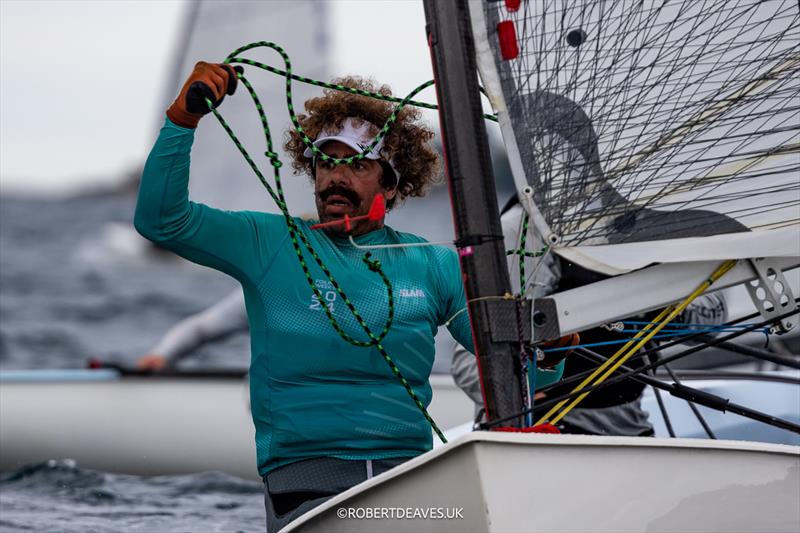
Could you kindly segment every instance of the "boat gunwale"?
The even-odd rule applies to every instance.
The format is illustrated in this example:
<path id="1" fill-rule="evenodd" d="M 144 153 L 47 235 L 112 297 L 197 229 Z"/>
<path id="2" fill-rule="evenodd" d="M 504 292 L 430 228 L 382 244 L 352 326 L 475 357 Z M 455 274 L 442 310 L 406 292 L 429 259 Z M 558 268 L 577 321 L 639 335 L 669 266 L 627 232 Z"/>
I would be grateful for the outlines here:
<path id="1" fill-rule="evenodd" d="M 607 448 L 611 447 L 723 451 L 757 453 L 765 453 L 800 458 L 800 446 L 746 441 L 697 439 L 685 438 L 629 437 L 609 436 L 521 433 L 474 431 L 414 458 L 398 466 L 338 494 L 302 515 L 282 529 L 281 533 L 289 533 L 309 521 L 355 496 L 431 462 L 438 460 L 445 454 L 457 449 L 469 446 L 474 447 L 482 443 L 521 445 Z"/>

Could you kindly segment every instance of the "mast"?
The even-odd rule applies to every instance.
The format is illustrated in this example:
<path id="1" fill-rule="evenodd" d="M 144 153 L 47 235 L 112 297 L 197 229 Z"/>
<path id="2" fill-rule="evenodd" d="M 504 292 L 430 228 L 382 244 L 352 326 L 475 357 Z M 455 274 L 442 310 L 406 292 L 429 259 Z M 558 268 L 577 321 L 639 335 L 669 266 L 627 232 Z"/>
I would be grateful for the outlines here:
<path id="1" fill-rule="evenodd" d="M 480 375 L 486 413 L 489 420 L 511 416 L 525 408 L 525 395 L 527 391 L 519 360 L 519 332 L 531 323 L 514 300 L 501 300 L 496 297 L 511 293 L 511 289 L 487 136 L 480 99 L 474 45 L 466 0 L 424 0 L 429 45 L 431 50 L 445 157 L 445 169 L 448 180 L 457 241 Z M 523 418 L 517 417 L 507 423 L 511 426 L 521 427 Z"/>

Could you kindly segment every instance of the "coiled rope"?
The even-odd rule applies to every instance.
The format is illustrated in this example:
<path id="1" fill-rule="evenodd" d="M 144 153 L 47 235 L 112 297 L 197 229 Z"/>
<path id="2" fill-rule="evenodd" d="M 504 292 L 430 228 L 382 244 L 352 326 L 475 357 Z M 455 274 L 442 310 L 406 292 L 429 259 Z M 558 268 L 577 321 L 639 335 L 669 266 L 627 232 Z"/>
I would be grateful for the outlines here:
<path id="1" fill-rule="evenodd" d="M 349 164 L 364 159 L 386 135 L 403 107 L 410 104 L 415 95 L 432 85 L 433 80 L 422 84 L 401 100 L 391 97 L 338 85 L 330 84 L 293 75 L 289 56 L 280 46 L 273 42 L 261 41 L 246 45 L 235 50 L 225 60 L 225 64 L 240 63 L 259 68 L 284 76 L 286 80 L 286 99 L 288 111 L 294 128 L 308 148 L 321 160 L 335 164 Z M 320 301 L 325 300 L 316 286 L 304 257 L 301 245 L 305 248 L 330 282 L 352 315 L 366 334 L 368 340 L 357 340 L 344 331 L 328 306 L 321 306 L 333 328 L 342 339 L 357 347 L 375 347 L 441 441 L 446 444 L 446 438 L 393 360 L 381 343 L 390 330 L 394 317 L 394 300 L 391 282 L 382 270 L 380 261 L 372 259 L 369 251 L 361 258 L 370 270 L 380 276 L 387 290 L 388 306 L 388 317 L 381 331 L 376 336 L 315 250 L 288 211 L 280 175 L 281 162 L 273 147 L 272 136 L 264 109 L 253 87 L 242 73 L 236 74 L 247 89 L 259 115 L 264 133 L 267 150 L 265 154 L 273 167 L 275 189 L 269 184 L 255 162 L 210 100 L 206 100 L 210 109 L 227 133 L 278 207 L 283 215 L 292 244 L 309 287 Z M 295 79 L 318 86 L 399 103 L 377 135 L 363 152 L 347 158 L 334 158 L 319 150 L 305 133 L 297 118 L 292 98 L 292 83 Z M 240 53 L 259 47 L 269 48 L 277 52 L 284 61 L 285 67 L 283 71 L 250 59 L 237 57 Z M 428 106 L 416 102 L 412 105 Z"/>

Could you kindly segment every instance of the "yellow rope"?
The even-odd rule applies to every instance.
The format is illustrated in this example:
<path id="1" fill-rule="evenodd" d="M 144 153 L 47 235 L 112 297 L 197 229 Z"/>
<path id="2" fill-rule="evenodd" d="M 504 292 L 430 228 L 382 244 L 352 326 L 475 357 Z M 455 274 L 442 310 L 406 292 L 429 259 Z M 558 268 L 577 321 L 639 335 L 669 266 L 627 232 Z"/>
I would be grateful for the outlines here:
<path id="1" fill-rule="evenodd" d="M 653 337 L 679 314 L 695 299 L 736 265 L 736 260 L 730 260 L 723 263 L 694 291 L 679 305 L 667 307 L 649 324 L 638 333 L 616 353 L 575 388 L 571 393 L 576 393 L 583 389 L 602 372 L 602 374 L 593 385 L 600 384 L 622 365 Z M 539 420 L 536 424 L 548 423 L 555 424 L 590 393 L 584 392 L 575 398 L 556 416 L 550 421 L 550 417 L 571 400 L 566 399 L 558 403 Z"/>
<path id="2" fill-rule="evenodd" d="M 621 356 L 635 343 L 637 339 L 644 335 L 660 320 L 670 311 L 671 306 L 661 312 L 652 323 L 647 325 L 625 344 L 611 357 L 601 365 L 578 385 L 575 388 L 572 392 L 574 393 L 585 388 L 589 384 L 607 368 L 613 364 Z M 537 425 L 548 422 L 550 417 L 571 400 L 565 399 L 558 403 L 537 422 Z"/>

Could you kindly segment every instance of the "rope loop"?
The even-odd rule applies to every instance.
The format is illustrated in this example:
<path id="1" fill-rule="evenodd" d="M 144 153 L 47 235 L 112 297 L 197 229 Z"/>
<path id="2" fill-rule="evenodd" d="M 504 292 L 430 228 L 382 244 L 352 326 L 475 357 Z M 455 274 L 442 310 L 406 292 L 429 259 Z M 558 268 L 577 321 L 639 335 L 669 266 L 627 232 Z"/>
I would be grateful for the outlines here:
<path id="1" fill-rule="evenodd" d="M 272 42 L 261 41 L 244 46 L 229 54 L 224 63 L 241 63 L 266 70 L 286 77 L 285 95 L 288 111 L 294 128 L 302 137 L 304 142 L 316 156 L 320 156 L 336 164 L 349 164 L 364 158 L 385 136 L 403 106 L 419 104 L 410 99 L 416 94 L 433 84 L 432 80 L 420 86 L 403 99 L 396 99 L 377 94 L 324 83 L 293 75 L 289 58 L 284 49 Z M 303 230 L 289 213 L 285 199 L 280 174 L 281 161 L 273 148 L 272 138 L 264 109 L 253 87 L 242 73 L 236 73 L 252 99 L 260 118 L 267 147 L 265 155 L 269 159 L 274 171 L 275 188 L 272 187 L 235 134 L 212 103 L 207 99 L 209 107 L 280 210 L 284 218 L 295 253 L 311 291 L 321 301 L 325 301 L 313 279 L 301 246 L 305 248 L 325 275 L 367 337 L 366 341 L 355 339 L 343 329 L 327 306 L 321 306 L 332 327 L 344 341 L 359 347 L 375 347 L 442 442 L 447 443 L 446 438 L 395 363 L 380 343 L 389 332 L 394 318 L 394 300 L 391 282 L 382 270 L 380 260 L 369 260 L 369 253 L 363 258 L 370 270 L 378 274 L 387 290 L 388 316 L 381 332 L 376 336 L 317 253 Z M 332 158 L 321 152 L 304 133 L 294 110 L 291 83 L 293 79 L 315 85 L 375 98 L 397 102 L 397 107 L 364 153 L 342 159 Z M 239 53 L 257 47 L 271 48 L 281 56 L 285 65 L 285 71 L 248 59 L 235 57 Z"/>
<path id="2" fill-rule="evenodd" d="M 278 168 L 282 167 L 282 163 L 279 159 L 279 155 L 275 152 L 271 151 L 267 151 L 266 153 L 265 151 L 265 156 L 270 159 L 270 163 L 271 163 L 273 167 Z"/>
<path id="3" fill-rule="evenodd" d="M 380 260 L 371 260 L 366 257 L 362 258 L 367 265 L 370 271 L 377 272 L 381 271 L 382 267 Z"/>

